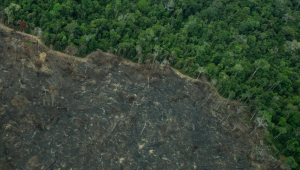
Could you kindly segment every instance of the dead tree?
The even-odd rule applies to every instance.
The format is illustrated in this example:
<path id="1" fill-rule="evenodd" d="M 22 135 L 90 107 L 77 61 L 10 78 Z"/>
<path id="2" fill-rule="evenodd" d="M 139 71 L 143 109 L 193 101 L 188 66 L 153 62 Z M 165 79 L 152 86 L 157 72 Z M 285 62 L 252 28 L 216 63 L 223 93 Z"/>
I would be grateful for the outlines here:
<path id="1" fill-rule="evenodd" d="M 21 59 L 22 67 L 21 80 L 24 80 L 24 66 L 26 59 Z"/>
<path id="2" fill-rule="evenodd" d="M 50 47 L 50 51 L 51 53 L 53 49 L 53 45 L 51 43 L 49 47 Z"/>
<path id="3" fill-rule="evenodd" d="M 259 127 L 266 127 L 267 125 L 267 121 L 266 123 L 265 118 L 257 117 L 255 121 L 256 125 L 254 129 L 250 134 L 250 135 Z"/>
<path id="4" fill-rule="evenodd" d="M 58 94 L 58 88 L 56 86 L 52 85 L 49 87 L 49 92 L 51 96 L 51 105 L 54 106 L 55 98 Z"/>
<path id="5" fill-rule="evenodd" d="M 20 31 L 23 32 L 28 28 L 27 25 L 26 21 L 22 20 L 18 20 L 18 22 L 20 25 Z"/>
<path id="6" fill-rule="evenodd" d="M 11 44 L 14 48 L 16 56 L 16 61 L 18 58 L 18 54 L 17 49 L 20 48 L 20 40 L 19 40 L 15 38 L 13 38 L 10 42 Z"/>
<path id="7" fill-rule="evenodd" d="M 1 58 L 3 58 L 4 54 L 4 48 L 2 47 L 0 47 Z"/>

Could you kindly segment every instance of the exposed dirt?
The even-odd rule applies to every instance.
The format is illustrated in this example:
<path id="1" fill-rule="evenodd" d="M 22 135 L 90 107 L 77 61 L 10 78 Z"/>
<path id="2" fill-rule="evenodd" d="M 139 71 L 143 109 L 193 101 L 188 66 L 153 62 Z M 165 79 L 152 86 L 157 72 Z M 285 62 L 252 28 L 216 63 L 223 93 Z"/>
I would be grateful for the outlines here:
<path id="1" fill-rule="evenodd" d="M 249 113 L 245 107 L 234 102 L 221 98 L 212 86 L 208 83 L 183 76 L 175 70 L 166 65 L 139 65 L 115 56 L 98 51 L 92 53 L 84 59 L 79 59 L 69 55 L 50 50 L 33 36 L 29 36 L 22 33 L 15 33 L 2 25 L 0 25 L 0 145 L 0 167 L 5 170 L 12 169 L 89 169 L 122 169 L 126 170 L 139 169 L 197 169 L 201 170 L 268 169 L 274 165 L 264 161 L 268 155 L 261 154 L 260 144 L 249 135 L 254 128 L 248 126 L 245 120 Z"/>

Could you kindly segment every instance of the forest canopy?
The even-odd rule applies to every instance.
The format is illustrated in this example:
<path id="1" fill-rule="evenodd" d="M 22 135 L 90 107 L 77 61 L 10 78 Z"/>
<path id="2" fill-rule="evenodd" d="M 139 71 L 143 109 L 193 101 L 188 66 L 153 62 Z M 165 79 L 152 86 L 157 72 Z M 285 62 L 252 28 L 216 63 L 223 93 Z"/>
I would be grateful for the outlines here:
<path id="1" fill-rule="evenodd" d="M 0 4 L 3 20 L 2 22 L 12 27 L 16 27 L 19 20 L 26 21 L 28 27 L 26 32 L 40 36 L 47 45 L 53 45 L 54 49 L 82 57 L 91 52 L 100 49 L 132 60 L 139 63 L 143 63 L 147 60 L 158 62 L 169 60 L 173 67 L 190 76 L 197 78 L 205 74 L 215 85 L 222 96 L 242 102 L 251 106 L 253 116 L 252 120 L 269 129 L 264 138 L 275 143 L 277 156 L 284 155 L 287 163 L 291 168 L 300 169 L 300 115 L 299 109 L 300 105 L 300 60 L 299 56 L 300 48 L 300 0 L 214 0 L 210 1 L 204 0 L 103 0 L 49 0 L 45 1 L 35 0 L 2 0 Z"/>

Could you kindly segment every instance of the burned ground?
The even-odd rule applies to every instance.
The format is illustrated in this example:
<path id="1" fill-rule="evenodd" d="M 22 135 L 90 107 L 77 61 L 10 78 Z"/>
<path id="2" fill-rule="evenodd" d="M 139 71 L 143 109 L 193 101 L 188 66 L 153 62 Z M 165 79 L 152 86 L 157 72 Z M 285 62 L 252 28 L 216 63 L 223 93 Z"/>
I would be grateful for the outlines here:
<path id="1" fill-rule="evenodd" d="M 241 169 L 268 169 L 270 165 L 266 163 L 260 163 L 268 156 L 257 151 L 260 146 L 253 142 L 249 135 L 254 128 L 247 124 L 246 119 L 248 112 L 245 107 L 237 103 L 221 98 L 210 84 L 203 81 L 190 79 L 179 76 L 171 67 L 160 65 L 139 65 L 115 56 L 98 51 L 91 54 L 85 59 L 79 59 L 50 50 L 31 37 L 0 30 L 0 44 L 2 53 L 0 60 L 0 139 L 0 168 L 5 169 L 84 169 L 122 169 L 126 170 L 137 169 L 198 169 L 205 170 L 220 169 L 224 170 Z"/>

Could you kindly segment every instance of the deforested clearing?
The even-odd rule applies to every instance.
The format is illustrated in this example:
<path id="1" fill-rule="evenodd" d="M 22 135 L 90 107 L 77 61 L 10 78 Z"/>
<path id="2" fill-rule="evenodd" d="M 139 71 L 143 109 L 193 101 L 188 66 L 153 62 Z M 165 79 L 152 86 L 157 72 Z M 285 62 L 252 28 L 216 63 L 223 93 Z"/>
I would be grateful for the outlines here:
<path id="1" fill-rule="evenodd" d="M 246 106 L 221 97 L 211 83 L 206 82 L 205 78 L 194 79 L 184 76 L 166 64 L 136 64 L 122 58 L 99 51 L 93 52 L 83 59 L 60 53 L 46 47 L 36 37 L 13 31 L 1 25 L 0 34 L 0 126 L 0 146 L 1 169 L 8 169 L 119 169 L 198 169 L 205 170 L 220 169 L 224 170 L 241 169 L 267 169 L 280 168 L 281 162 L 277 161 L 269 154 L 268 148 L 261 139 L 263 124 L 252 125 L 250 120 L 251 114 Z"/>

